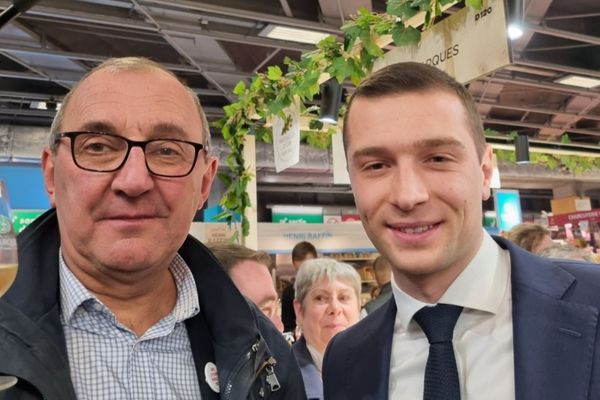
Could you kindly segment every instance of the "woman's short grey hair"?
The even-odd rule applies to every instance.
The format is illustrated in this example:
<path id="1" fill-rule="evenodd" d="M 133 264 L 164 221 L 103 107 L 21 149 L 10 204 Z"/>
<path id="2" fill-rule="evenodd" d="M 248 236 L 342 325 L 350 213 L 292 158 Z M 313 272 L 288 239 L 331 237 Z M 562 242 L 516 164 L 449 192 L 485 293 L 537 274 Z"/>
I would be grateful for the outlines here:
<path id="1" fill-rule="evenodd" d="M 112 58 L 108 59 L 88 72 L 75 84 L 64 98 L 61 107 L 57 112 L 51 126 L 49 143 L 51 151 L 55 152 L 58 146 L 58 142 L 54 138 L 55 134 L 60 132 L 65 113 L 71 98 L 73 94 L 81 84 L 85 80 L 94 73 L 101 70 L 109 70 L 111 73 L 137 71 L 147 71 L 155 69 L 165 72 L 178 80 L 189 94 L 195 104 L 199 114 L 202 126 L 203 142 L 210 152 L 210 130 L 207 118 L 196 93 L 188 86 L 177 77 L 174 73 L 163 66 L 147 58 L 141 57 L 123 57 L 119 58 Z"/>
<path id="2" fill-rule="evenodd" d="M 352 287 L 356 293 L 357 303 L 357 307 L 360 307 L 361 284 L 361 280 L 360 276 L 354 267 L 349 264 L 338 261 L 334 259 L 324 258 L 316 258 L 304 261 L 301 265 L 296 276 L 295 285 L 295 298 L 303 305 L 306 297 L 311 288 L 322 279 L 325 278 L 330 281 L 340 281 Z"/>

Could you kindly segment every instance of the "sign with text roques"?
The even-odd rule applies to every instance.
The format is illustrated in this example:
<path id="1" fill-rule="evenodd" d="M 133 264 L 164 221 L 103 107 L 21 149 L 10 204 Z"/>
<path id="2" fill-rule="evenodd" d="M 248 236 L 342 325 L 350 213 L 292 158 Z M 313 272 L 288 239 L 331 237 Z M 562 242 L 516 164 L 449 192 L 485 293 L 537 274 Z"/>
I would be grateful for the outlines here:
<path id="1" fill-rule="evenodd" d="M 396 47 L 375 63 L 374 70 L 380 69 L 387 65 L 402 62 L 411 61 L 420 62 L 433 65 L 443 70 L 460 82 L 466 83 L 492 72 L 511 63 L 510 54 L 506 33 L 506 24 L 504 0 L 490 0 L 485 2 L 482 10 L 475 10 L 469 7 L 465 7 L 451 16 L 436 24 L 429 30 L 423 33 L 421 41 L 418 45 Z"/>

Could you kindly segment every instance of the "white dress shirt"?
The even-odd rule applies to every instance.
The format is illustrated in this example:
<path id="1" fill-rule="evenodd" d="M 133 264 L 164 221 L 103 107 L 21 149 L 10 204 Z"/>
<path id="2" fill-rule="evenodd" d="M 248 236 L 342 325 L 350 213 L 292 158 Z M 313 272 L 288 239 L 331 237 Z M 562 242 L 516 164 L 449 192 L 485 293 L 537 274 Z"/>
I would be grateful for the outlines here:
<path id="1" fill-rule="evenodd" d="M 461 400 L 503 400 L 514 399 L 514 370 L 512 316 L 512 303 L 510 273 L 510 257 L 509 252 L 500 248 L 488 234 L 484 232 L 484 238 L 477 254 L 441 297 L 439 303 L 458 305 L 464 307 L 455 327 L 453 342 L 461 389 Z M 425 368 L 429 349 L 428 340 L 419 326 L 412 318 L 415 313 L 427 304 L 413 298 L 401 290 L 392 279 L 393 294 L 397 307 L 391 355 L 389 385 L 389 399 L 422 400 L 423 396 Z"/>

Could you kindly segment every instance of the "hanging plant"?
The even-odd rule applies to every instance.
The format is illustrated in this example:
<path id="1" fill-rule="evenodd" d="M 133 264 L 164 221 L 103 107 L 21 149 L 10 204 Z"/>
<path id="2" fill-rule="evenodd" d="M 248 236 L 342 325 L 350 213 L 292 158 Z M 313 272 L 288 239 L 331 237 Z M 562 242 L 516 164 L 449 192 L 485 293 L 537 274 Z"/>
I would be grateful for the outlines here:
<path id="1" fill-rule="evenodd" d="M 371 72 L 374 61 L 384 56 L 384 47 L 391 44 L 399 46 L 419 43 L 422 31 L 410 23 L 411 19 L 420 13 L 424 14 L 423 31 L 432 26 L 436 17 L 441 15 L 444 7 L 457 2 L 454 0 L 388 0 L 386 13 L 371 12 L 363 8 L 359 10 L 352 20 L 341 27 L 344 37 L 343 43 L 331 35 L 320 41 L 314 51 L 304 53 L 298 62 L 287 58 L 283 61 L 287 68 L 286 73 L 278 66 L 270 66 L 265 73 L 257 73 L 248 85 L 242 80 L 236 85 L 233 92 L 238 100 L 224 108 L 225 116 L 214 125 L 220 128 L 224 139 L 232 151 L 226 161 L 229 171 L 225 173 L 220 173 L 219 177 L 227 188 L 220 203 L 224 210 L 218 217 L 231 225 L 241 216 L 241 233 L 246 237 L 249 231 L 249 224 L 245 216 L 245 209 L 251 205 L 246 189 L 252 177 L 251 172 L 245 169 L 243 155 L 244 139 L 247 134 L 254 134 L 256 139 L 270 143 L 273 139 L 266 122 L 275 116 L 285 119 L 284 111 L 295 99 L 299 100 L 301 115 L 317 120 L 318 114 L 313 107 L 308 109 L 303 105 L 319 93 L 319 84 L 332 77 L 341 83 L 349 79 L 355 86 Z M 321 148 L 328 147 L 336 127 L 329 126 L 324 132 L 313 125 L 302 136 L 310 145 Z M 466 6 L 481 10 L 483 0 L 465 0 Z"/>
<path id="2" fill-rule="evenodd" d="M 567 172 L 576 175 L 580 175 L 587 172 L 600 170 L 600 157 L 590 157 L 574 155 L 547 154 L 530 151 L 530 163 L 536 165 L 540 165 L 554 171 L 559 170 Z M 515 151 L 511 150 L 497 149 L 493 149 L 498 161 L 507 164 L 516 164 L 516 158 Z M 485 131 L 486 136 L 500 136 L 499 132 L 487 128 Z M 561 135 L 561 143 L 571 143 L 570 137 L 566 134 Z M 508 133 L 509 137 L 515 138 L 517 134 L 516 130 Z"/>

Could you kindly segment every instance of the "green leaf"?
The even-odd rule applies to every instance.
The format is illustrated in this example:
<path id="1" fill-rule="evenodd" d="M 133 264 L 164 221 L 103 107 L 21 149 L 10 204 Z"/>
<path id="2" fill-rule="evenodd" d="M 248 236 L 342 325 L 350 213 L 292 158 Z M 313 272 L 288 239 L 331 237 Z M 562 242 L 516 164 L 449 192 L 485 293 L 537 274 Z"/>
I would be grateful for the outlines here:
<path id="1" fill-rule="evenodd" d="M 363 32 L 360 37 L 363 44 L 363 49 L 367 52 L 372 56 L 379 57 L 383 57 L 384 53 L 382 49 L 376 44 L 369 32 Z"/>
<path id="2" fill-rule="evenodd" d="M 283 75 L 282 71 L 279 66 L 269 66 L 267 70 L 267 76 L 270 80 L 274 81 L 279 80 L 282 76 Z"/>
<path id="3" fill-rule="evenodd" d="M 568 134 L 567 135 L 566 133 L 562 135 L 560 139 L 561 143 L 565 144 L 569 144 L 572 143 L 572 142 Z"/>
<path id="4" fill-rule="evenodd" d="M 483 0 L 465 0 L 465 4 L 468 6 L 477 10 L 481 10 L 483 6 Z"/>
<path id="5" fill-rule="evenodd" d="M 234 230 L 232 235 L 230 239 L 230 241 L 231 243 L 235 243 L 239 244 L 239 232 L 238 230 Z M 228 224 L 231 225 L 231 222 Z"/>
<path id="6" fill-rule="evenodd" d="M 239 96 L 240 96 L 244 93 L 246 89 L 246 85 L 244 81 L 239 81 L 235 86 L 233 90 L 233 93 Z"/>
<path id="7" fill-rule="evenodd" d="M 411 6 L 409 3 L 409 0 L 388 0 L 387 5 L 387 14 L 393 15 L 399 17 L 404 21 L 412 17 L 418 13 L 419 9 Z"/>
<path id="8" fill-rule="evenodd" d="M 248 219 L 245 217 L 243 217 L 242 220 L 242 232 L 243 236 L 248 236 L 250 228 L 250 225 Z M 237 234 L 237 231 L 236 232 Z"/>
<path id="9" fill-rule="evenodd" d="M 324 125 L 323 122 L 322 122 L 317 119 L 311 119 L 309 123 L 309 128 L 312 130 L 318 130 L 322 129 Z"/>
<path id="10" fill-rule="evenodd" d="M 395 45 L 398 46 L 417 44 L 420 42 L 421 36 L 421 32 L 417 29 L 410 26 L 405 27 L 401 24 L 397 24 L 392 31 L 392 37 Z"/>
<path id="11" fill-rule="evenodd" d="M 329 35 L 318 42 L 316 46 L 320 49 L 324 49 L 329 48 L 336 45 L 337 44 L 337 40 L 335 36 L 331 35 Z"/>
<path id="12" fill-rule="evenodd" d="M 343 57 L 339 57 L 334 59 L 331 66 L 326 70 L 341 83 L 354 72 L 352 65 L 346 61 Z"/>
<path id="13" fill-rule="evenodd" d="M 219 172 L 217 175 L 219 180 L 223 183 L 223 185 L 227 187 L 227 186 L 231 185 L 232 180 L 229 174 L 224 172 Z"/>
<path id="14" fill-rule="evenodd" d="M 559 164 L 559 160 L 553 156 L 552 157 L 548 157 L 548 160 L 546 166 L 551 170 L 555 170 L 557 169 Z"/>
<path id="15" fill-rule="evenodd" d="M 431 6 L 431 0 L 413 0 L 410 4 L 411 7 L 419 8 L 421 11 L 425 11 L 430 10 Z M 407 0 L 407 4 L 409 1 Z"/>

